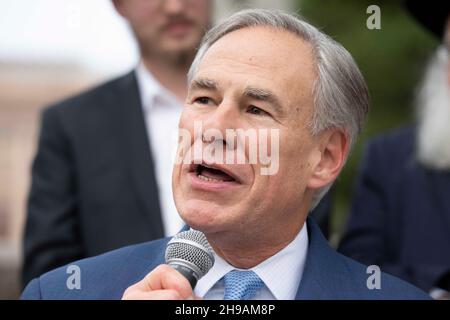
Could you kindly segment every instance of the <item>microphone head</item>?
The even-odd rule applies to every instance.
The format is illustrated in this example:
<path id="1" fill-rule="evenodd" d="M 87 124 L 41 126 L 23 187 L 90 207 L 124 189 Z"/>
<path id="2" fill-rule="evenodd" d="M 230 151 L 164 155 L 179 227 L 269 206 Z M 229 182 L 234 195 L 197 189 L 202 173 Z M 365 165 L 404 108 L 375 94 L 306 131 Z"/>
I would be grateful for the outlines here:
<path id="1" fill-rule="evenodd" d="M 177 266 L 190 269 L 194 277 L 198 280 L 206 274 L 210 270 L 214 263 L 214 259 L 213 250 L 210 245 L 205 236 L 202 232 L 195 230 L 188 230 L 177 234 L 170 240 L 166 247 L 165 258 L 167 264 L 173 266 Z"/>

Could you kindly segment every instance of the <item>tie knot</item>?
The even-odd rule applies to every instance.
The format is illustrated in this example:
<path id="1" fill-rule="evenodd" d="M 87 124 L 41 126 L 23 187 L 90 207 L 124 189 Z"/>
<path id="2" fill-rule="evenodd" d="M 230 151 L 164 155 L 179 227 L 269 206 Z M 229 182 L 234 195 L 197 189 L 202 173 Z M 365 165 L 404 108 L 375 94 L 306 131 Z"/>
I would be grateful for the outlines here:
<path id="1" fill-rule="evenodd" d="M 224 276 L 225 287 L 225 291 L 224 300 L 247 300 L 251 299 L 258 289 L 262 287 L 264 283 L 255 272 L 251 271 L 244 271 L 232 270 Z"/>

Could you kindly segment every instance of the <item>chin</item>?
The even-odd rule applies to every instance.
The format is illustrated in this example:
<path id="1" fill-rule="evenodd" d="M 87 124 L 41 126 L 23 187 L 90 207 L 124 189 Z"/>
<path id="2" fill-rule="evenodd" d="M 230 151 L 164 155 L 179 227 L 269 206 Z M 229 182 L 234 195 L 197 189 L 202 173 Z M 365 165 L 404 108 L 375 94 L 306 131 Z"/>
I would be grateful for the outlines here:
<path id="1" fill-rule="evenodd" d="M 181 217 L 185 222 L 189 226 L 194 229 L 207 233 L 217 232 L 225 226 L 229 213 L 225 213 L 224 207 L 219 207 L 215 204 L 208 201 L 195 199 L 191 199 L 184 202 L 184 204 L 180 207 L 179 212 Z"/>

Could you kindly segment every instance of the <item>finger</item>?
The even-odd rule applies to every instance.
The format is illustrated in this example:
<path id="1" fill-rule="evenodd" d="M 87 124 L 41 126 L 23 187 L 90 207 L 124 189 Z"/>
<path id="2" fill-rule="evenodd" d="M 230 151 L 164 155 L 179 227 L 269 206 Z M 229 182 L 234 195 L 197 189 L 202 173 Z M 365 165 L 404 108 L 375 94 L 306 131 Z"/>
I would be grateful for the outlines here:
<path id="1" fill-rule="evenodd" d="M 134 290 L 135 289 L 142 291 L 149 291 L 165 289 L 171 289 L 176 290 L 180 294 L 183 299 L 185 299 L 193 297 L 193 292 L 190 284 L 188 280 L 177 271 L 167 265 L 163 264 L 160 265 L 147 275 L 144 279 L 132 286 Z"/>
<path id="2" fill-rule="evenodd" d="M 160 265 L 158 272 L 159 277 L 149 277 L 149 285 L 153 290 L 164 289 L 171 289 L 176 290 L 180 294 L 183 299 L 193 298 L 193 291 L 191 286 L 188 280 L 180 273 L 167 265 Z"/>

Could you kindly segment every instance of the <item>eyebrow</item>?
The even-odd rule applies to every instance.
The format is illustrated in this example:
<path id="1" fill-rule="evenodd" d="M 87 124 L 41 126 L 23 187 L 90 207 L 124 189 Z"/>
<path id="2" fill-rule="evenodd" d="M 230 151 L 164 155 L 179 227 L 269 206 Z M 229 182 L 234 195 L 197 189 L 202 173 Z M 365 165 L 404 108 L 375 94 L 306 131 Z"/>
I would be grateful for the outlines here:
<path id="1" fill-rule="evenodd" d="M 260 101 L 269 103 L 273 107 L 275 111 L 281 115 L 285 114 L 284 113 L 284 109 L 279 99 L 272 91 L 265 89 L 259 88 L 252 86 L 247 86 L 243 93 L 244 96 Z M 207 78 L 197 78 L 192 81 L 190 85 L 190 89 L 202 89 L 214 91 L 218 91 L 219 87 L 218 83 L 214 80 Z"/>
<path id="2" fill-rule="evenodd" d="M 283 114 L 283 108 L 277 96 L 272 92 L 270 90 L 258 88 L 250 86 L 248 86 L 244 91 L 244 95 L 253 99 L 260 101 L 267 102 L 271 105 L 272 105 L 276 112 L 280 113 L 278 114 Z"/>
<path id="3" fill-rule="evenodd" d="M 204 89 L 217 91 L 219 87 L 219 86 L 216 81 L 206 78 L 199 78 L 194 80 L 193 80 L 190 85 L 190 88 L 193 89 Z"/>

